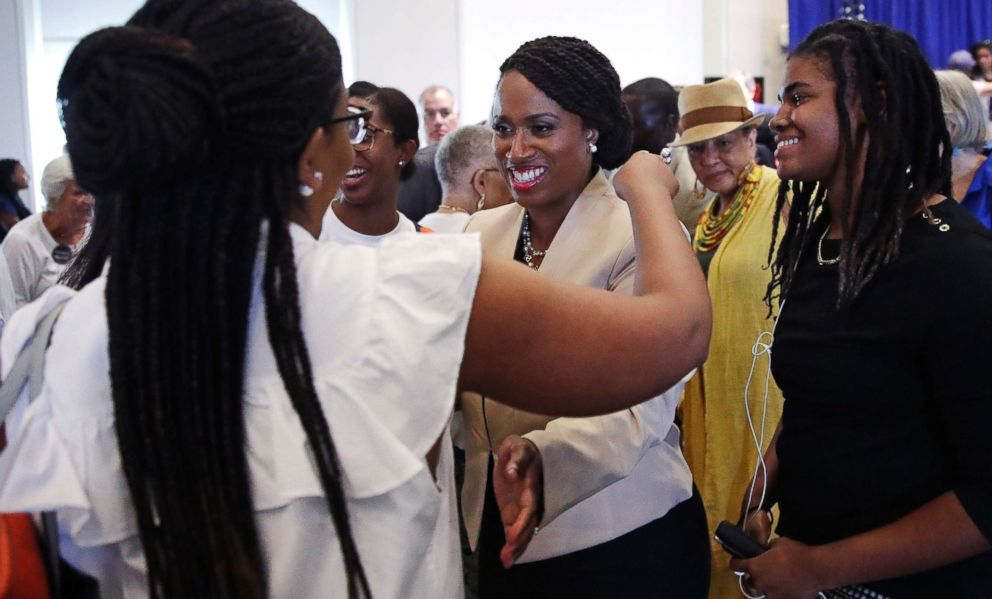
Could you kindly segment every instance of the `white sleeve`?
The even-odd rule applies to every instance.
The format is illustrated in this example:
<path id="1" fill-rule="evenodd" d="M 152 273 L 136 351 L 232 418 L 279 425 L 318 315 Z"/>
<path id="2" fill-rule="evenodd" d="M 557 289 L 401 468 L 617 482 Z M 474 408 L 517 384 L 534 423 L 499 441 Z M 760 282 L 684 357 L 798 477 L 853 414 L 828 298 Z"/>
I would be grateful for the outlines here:
<path id="1" fill-rule="evenodd" d="M 373 298 L 370 338 L 363 380 L 367 382 L 369 395 L 380 398 L 390 414 L 391 426 L 415 453 L 422 456 L 433 446 L 452 414 L 458 378 L 464 351 L 465 335 L 481 267 L 481 247 L 478 235 L 455 236 L 423 234 L 406 234 L 387 239 L 380 248 L 376 271 L 376 292 Z"/>
<path id="2" fill-rule="evenodd" d="M 29 242 L 19 235 L 9 236 L 2 245 L 2 251 L 9 270 L 15 304 L 15 309 L 29 303 L 32 299 L 33 292 L 39 275 L 39 266 L 37 257 L 34 253 Z"/>
<path id="3" fill-rule="evenodd" d="M 481 266 L 481 250 L 478 235 L 454 236 L 407 233 L 388 238 L 377 248 L 322 243 L 306 255 L 304 296 L 320 300 L 308 302 L 308 346 L 314 359 L 314 380 L 347 476 L 346 492 L 351 496 L 367 497 L 387 492 L 424 468 L 426 455 L 438 440 L 452 416 L 467 327 Z"/>

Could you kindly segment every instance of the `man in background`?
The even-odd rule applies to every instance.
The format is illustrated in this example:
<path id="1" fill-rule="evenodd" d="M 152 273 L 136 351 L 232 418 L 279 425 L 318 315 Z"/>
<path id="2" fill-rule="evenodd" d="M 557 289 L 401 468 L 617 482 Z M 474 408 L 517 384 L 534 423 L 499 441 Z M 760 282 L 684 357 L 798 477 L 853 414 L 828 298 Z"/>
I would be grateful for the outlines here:
<path id="1" fill-rule="evenodd" d="M 680 115 L 678 109 L 678 93 L 672 86 L 662 79 L 651 77 L 631 83 L 622 90 L 622 99 L 633 117 L 633 152 L 643 150 L 659 155 L 675 138 Z M 696 176 L 690 164 L 684 147 L 671 148 L 672 160 L 670 165 L 680 184 L 680 190 L 673 200 L 676 214 L 690 232 L 694 231 L 700 215 L 714 195 L 696 186 Z"/>
<path id="2" fill-rule="evenodd" d="M 420 109 L 422 116 L 426 145 L 413 156 L 416 167 L 414 175 L 402 183 L 396 209 L 416 223 L 426 215 L 436 211 L 441 202 L 442 192 L 435 166 L 435 157 L 438 143 L 450 132 L 458 127 L 458 115 L 455 97 L 449 88 L 439 85 L 431 85 L 423 91 L 419 98 Z"/>

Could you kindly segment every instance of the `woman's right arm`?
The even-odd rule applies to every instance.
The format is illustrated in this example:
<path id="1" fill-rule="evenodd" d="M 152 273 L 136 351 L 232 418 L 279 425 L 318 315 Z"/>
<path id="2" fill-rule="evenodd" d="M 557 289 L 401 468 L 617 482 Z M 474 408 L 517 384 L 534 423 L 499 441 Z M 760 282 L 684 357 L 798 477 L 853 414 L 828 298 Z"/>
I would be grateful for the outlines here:
<path id="1" fill-rule="evenodd" d="M 549 280 L 512 261 L 484 259 L 470 318 L 460 380 L 462 387 L 526 410 L 551 415 L 587 416 L 617 411 L 653 397 L 668 389 L 705 359 L 709 343 L 711 319 L 709 299 L 704 278 L 670 203 L 673 189 L 678 188 L 673 175 L 658 157 L 639 152 L 623 167 L 614 182 L 618 193 L 629 204 L 638 259 L 635 289 L 639 296 L 631 297 Z"/>

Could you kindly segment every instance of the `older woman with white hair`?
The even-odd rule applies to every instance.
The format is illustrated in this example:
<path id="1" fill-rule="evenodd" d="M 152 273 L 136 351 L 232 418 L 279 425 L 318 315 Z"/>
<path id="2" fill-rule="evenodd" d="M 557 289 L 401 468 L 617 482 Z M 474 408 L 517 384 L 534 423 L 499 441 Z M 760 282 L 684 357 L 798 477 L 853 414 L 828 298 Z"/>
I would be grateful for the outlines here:
<path id="1" fill-rule="evenodd" d="M 76 184 L 69 156 L 63 155 L 50 162 L 44 169 L 41 183 L 46 202 L 43 212 L 22 219 L 9 232 L 0 248 L 9 271 L 16 308 L 34 300 L 55 283 L 83 242 L 93 213 L 93 197 Z"/>
<path id="2" fill-rule="evenodd" d="M 499 171 L 497 162 L 493 152 L 493 132 L 490 127 L 478 125 L 467 125 L 459 128 L 444 137 L 438 146 L 435 158 L 436 171 L 442 188 L 442 200 L 436 211 L 425 216 L 419 221 L 420 225 L 440 233 L 461 233 L 472 214 L 479 210 L 501 206 L 512 202 L 510 191 Z"/>
<path id="3" fill-rule="evenodd" d="M 966 76 L 956 71 L 940 70 L 935 72 L 939 83 L 945 121 L 953 147 L 952 166 L 952 185 L 954 199 L 978 218 L 988 228 L 992 228 L 992 161 L 988 160 L 982 151 L 989 139 L 989 132 L 981 99 Z"/>

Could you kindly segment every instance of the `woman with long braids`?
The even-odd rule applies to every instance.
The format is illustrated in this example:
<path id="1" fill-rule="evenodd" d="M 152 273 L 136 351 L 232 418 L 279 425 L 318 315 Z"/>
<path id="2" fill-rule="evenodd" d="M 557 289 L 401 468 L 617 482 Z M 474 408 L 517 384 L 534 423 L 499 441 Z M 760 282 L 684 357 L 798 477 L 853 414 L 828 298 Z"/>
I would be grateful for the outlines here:
<path id="1" fill-rule="evenodd" d="M 731 561 L 751 595 L 770 599 L 826 597 L 987 598 L 992 595 L 992 454 L 992 393 L 986 377 L 992 354 L 992 237 L 951 195 L 951 148 L 937 80 L 914 39 L 884 25 L 844 20 L 819 26 L 799 45 L 787 63 L 782 106 L 770 124 L 777 133 L 778 171 L 787 184 L 778 197 L 781 212 L 788 188 L 793 194 L 787 225 L 774 258 L 767 300 L 779 299 L 780 313 L 772 349 L 772 371 L 786 398 L 777 436 L 765 456 L 767 493 L 756 492 L 741 510 L 748 531 L 764 543 L 771 527 L 766 509 L 777 502 L 781 514 L 770 550 L 753 559 Z"/>
<path id="2" fill-rule="evenodd" d="M 85 37 L 69 57 L 59 85 L 59 100 L 78 182 L 109 202 L 113 223 L 105 272 L 76 293 L 56 285 L 8 322 L 0 347 L 5 374 L 39 321 L 57 304 L 64 306 L 48 348 L 42 392 L 30 403 L 25 393 L 6 422 L 9 445 L 0 456 L 0 511 L 57 510 L 63 556 L 98 579 L 102 596 L 193 598 L 437 597 L 457 595 L 456 534 L 435 535 L 441 526 L 432 449 L 451 416 L 458 384 L 545 413 L 588 415 L 622 409 L 669 387 L 704 358 L 709 332 L 705 293 L 671 207 L 672 175 L 657 159 L 633 157 L 617 185 L 629 203 L 639 252 L 639 297 L 621 297 L 543 280 L 518 265 L 482 259 L 474 236 L 397 236 L 376 248 L 317 242 L 323 216 L 354 156 L 351 144 L 362 139 L 365 114 L 348 112 L 336 42 L 316 19 L 288 0 L 151 0 L 124 26 L 105 29 Z M 537 299 L 557 297 L 545 307 Z"/>
<path id="3" fill-rule="evenodd" d="M 462 507 L 470 542 L 478 549 L 480 597 L 645 597 L 663 595 L 686 598 L 705 597 L 710 570 L 705 515 L 680 448 L 674 417 L 682 383 L 634 408 L 592 418 L 559 418 L 540 410 L 506 405 L 487 395 L 466 394 L 462 404 L 466 435 L 466 468 Z M 609 60 L 586 41 L 568 37 L 546 37 L 525 43 L 503 63 L 492 110 L 495 157 L 516 202 L 474 214 L 465 232 L 481 232 L 483 249 L 530 266 L 541 276 L 622 294 L 634 293 L 634 269 L 643 259 L 634 249 L 628 208 L 617 196 L 601 170 L 619 167 L 630 154 L 631 117 L 622 100 L 618 77 Z M 506 370 L 508 380 L 521 376 L 518 370 Z M 558 301 L 548 295 L 540 303 Z"/>

